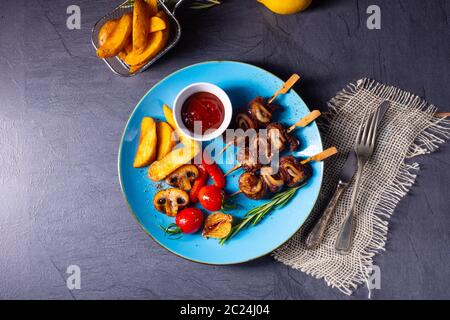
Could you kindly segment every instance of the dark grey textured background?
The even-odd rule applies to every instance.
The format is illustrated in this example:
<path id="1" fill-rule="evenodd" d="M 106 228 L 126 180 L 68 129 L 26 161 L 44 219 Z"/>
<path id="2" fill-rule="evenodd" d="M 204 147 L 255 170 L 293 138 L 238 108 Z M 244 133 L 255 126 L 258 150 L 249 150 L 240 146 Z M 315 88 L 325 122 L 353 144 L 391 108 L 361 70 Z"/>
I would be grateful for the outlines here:
<path id="1" fill-rule="evenodd" d="M 285 17 L 273 15 L 254 0 L 229 0 L 221 6 L 208 11 L 197 12 L 187 9 L 181 11 L 184 36 L 178 47 L 149 71 L 130 79 L 115 77 L 97 57 L 90 43 L 90 30 L 95 21 L 119 2 L 110 0 L 16 1 L 0 0 L 0 298 L 65 298 L 69 299 L 138 298 L 259 298 L 267 299 L 348 298 L 324 283 L 266 257 L 244 265 L 223 267 L 205 266 L 185 261 L 165 251 L 145 235 L 129 213 L 120 193 L 116 164 L 119 141 L 128 116 L 144 93 L 161 78 L 182 67 L 205 60 L 232 59 L 253 63 L 285 77 L 296 71 L 304 77 L 297 90 L 309 105 L 324 110 L 326 101 L 349 82 L 367 76 L 408 90 L 424 97 L 444 111 L 450 111 L 449 24 L 450 0 L 316 0 L 314 6 L 303 14 Z M 410 195 L 402 201 L 391 219 L 387 251 L 374 259 L 381 269 L 382 289 L 374 292 L 374 298 L 450 298 L 449 208 L 450 148 L 447 143 L 436 153 L 420 158 L 422 169 Z M 66 287 L 66 267 L 72 264 L 80 265 L 82 272 L 82 290 L 69 291 Z M 66 29 L 66 7 L 71 4 L 79 4 L 82 11 L 82 30 Z M 382 30 L 366 29 L 366 7 L 376 3 L 382 8 Z M 366 298 L 368 292 L 363 287 L 354 294 L 355 298 Z"/>

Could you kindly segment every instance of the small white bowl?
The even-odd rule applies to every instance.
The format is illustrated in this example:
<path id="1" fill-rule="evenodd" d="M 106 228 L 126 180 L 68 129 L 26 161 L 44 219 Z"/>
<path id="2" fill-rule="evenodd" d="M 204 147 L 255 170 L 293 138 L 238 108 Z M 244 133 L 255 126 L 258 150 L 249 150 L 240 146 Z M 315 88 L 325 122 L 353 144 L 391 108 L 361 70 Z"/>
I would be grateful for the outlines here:
<path id="1" fill-rule="evenodd" d="M 197 141 L 207 141 L 212 140 L 220 136 L 229 126 L 232 118 L 232 104 L 227 94 L 219 87 L 210 83 L 200 82 L 202 83 L 195 83 L 188 86 L 181 90 L 176 97 L 174 102 L 173 109 L 174 118 L 176 125 L 181 132 L 181 133 L 190 138 Z M 224 119 L 219 128 L 208 134 L 196 134 L 187 129 L 183 122 L 181 113 L 184 102 L 192 95 L 198 92 L 207 92 L 214 95 L 222 102 L 224 109 Z"/>

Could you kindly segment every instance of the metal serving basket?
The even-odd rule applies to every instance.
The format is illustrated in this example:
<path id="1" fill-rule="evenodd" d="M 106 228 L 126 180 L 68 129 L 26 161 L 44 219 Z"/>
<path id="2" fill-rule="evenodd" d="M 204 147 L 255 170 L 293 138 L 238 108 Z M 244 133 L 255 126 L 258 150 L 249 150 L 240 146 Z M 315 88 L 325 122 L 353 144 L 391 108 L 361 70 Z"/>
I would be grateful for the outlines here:
<path id="1" fill-rule="evenodd" d="M 117 57 L 107 58 L 103 59 L 103 60 L 113 72 L 119 75 L 127 77 L 133 76 L 144 71 L 164 55 L 176 45 L 180 38 L 181 34 L 181 26 L 175 16 L 175 12 L 184 0 L 180 0 L 176 1 L 172 0 L 158 0 L 159 9 L 164 11 L 169 19 L 171 32 L 168 43 L 165 48 L 152 59 L 145 64 L 142 68 L 133 73 L 130 73 L 130 66 Z M 124 14 L 133 11 L 134 4 L 134 0 L 127 0 L 97 21 L 92 30 L 91 41 L 96 51 L 99 47 L 98 42 L 98 35 L 101 28 L 108 20 L 119 18 Z"/>

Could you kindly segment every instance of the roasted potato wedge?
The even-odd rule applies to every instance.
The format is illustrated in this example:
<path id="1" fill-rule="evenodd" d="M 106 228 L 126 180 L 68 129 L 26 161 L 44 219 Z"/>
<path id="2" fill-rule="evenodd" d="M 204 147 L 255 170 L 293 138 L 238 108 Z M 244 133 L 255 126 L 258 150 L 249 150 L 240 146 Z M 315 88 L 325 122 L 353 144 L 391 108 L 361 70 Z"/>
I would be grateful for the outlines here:
<path id="1" fill-rule="evenodd" d="M 176 140 L 174 136 L 174 131 L 170 125 L 168 123 L 164 122 L 158 122 L 156 125 L 158 145 L 157 150 L 157 155 L 155 159 L 160 160 L 165 156 L 172 150 L 176 143 Z"/>
<path id="2" fill-rule="evenodd" d="M 167 27 L 165 20 L 157 16 L 155 16 L 151 18 L 150 21 L 149 33 L 165 30 Z"/>
<path id="3" fill-rule="evenodd" d="M 230 215 L 219 212 L 217 212 L 208 216 L 208 218 L 206 219 L 202 235 L 207 238 L 214 238 L 221 239 L 227 236 L 231 232 L 232 224 L 232 216 Z"/>
<path id="4" fill-rule="evenodd" d="M 98 48 L 97 52 L 97 56 L 101 58 L 107 58 L 115 56 L 124 48 L 128 41 L 132 31 L 132 14 L 124 14 L 120 19 L 117 24 L 117 25 L 109 36 L 104 44 Z"/>
<path id="5" fill-rule="evenodd" d="M 150 28 L 150 9 L 148 4 L 143 0 L 134 0 L 133 19 L 132 41 L 133 45 L 133 51 L 139 54 L 143 52 L 147 45 L 149 37 L 148 36 L 148 32 Z"/>
<path id="6" fill-rule="evenodd" d="M 149 34 L 146 48 L 142 52 L 138 52 L 134 50 L 125 58 L 125 62 L 129 65 L 138 65 L 146 62 L 150 60 L 156 56 L 166 45 L 168 41 L 170 35 L 170 31 L 168 27 L 168 21 L 166 16 L 164 12 L 161 11 L 156 15 L 166 22 L 167 28 L 161 31 L 153 32 Z"/>
<path id="7" fill-rule="evenodd" d="M 158 0 L 146 0 L 146 2 L 148 6 L 149 11 L 149 15 L 152 17 L 156 15 L 158 12 Z"/>
<path id="8" fill-rule="evenodd" d="M 156 123 L 152 118 L 148 117 L 144 117 L 141 123 L 141 128 L 139 145 L 136 154 L 133 165 L 133 167 L 138 168 L 142 167 L 147 166 L 156 158 L 157 135 L 156 130 Z"/>
<path id="9" fill-rule="evenodd" d="M 178 138 L 185 147 L 189 147 L 195 149 L 199 149 L 200 147 L 197 142 L 187 137 L 177 130 L 177 128 L 174 119 L 172 110 L 166 105 L 164 103 L 163 108 L 163 112 L 167 122 L 174 130 L 176 130 Z"/>
<path id="10" fill-rule="evenodd" d="M 190 139 L 182 134 L 180 134 L 177 129 L 177 135 L 184 147 L 173 150 L 160 160 L 153 162 L 149 169 L 148 175 L 150 179 L 155 181 L 159 181 L 165 178 L 174 171 L 183 165 L 191 161 L 201 150 L 200 145 L 195 141 Z M 176 126 L 173 118 L 173 114 L 171 109 L 165 104 L 163 107 L 164 114 L 168 123 L 176 130 Z"/>
<path id="11" fill-rule="evenodd" d="M 172 128 L 174 130 L 176 130 L 177 129 L 176 124 L 174 120 L 173 113 L 171 109 L 165 103 L 163 106 L 163 111 L 165 118 L 167 122 Z"/>
<path id="12" fill-rule="evenodd" d="M 134 50 L 125 58 L 125 62 L 129 65 L 137 65 L 142 64 L 150 60 L 154 57 L 163 49 L 167 42 L 166 38 L 164 36 L 163 31 L 157 31 L 149 35 L 148 45 L 143 52 L 139 53 Z"/>
<path id="13" fill-rule="evenodd" d="M 108 20 L 100 29 L 98 35 L 98 44 L 99 46 L 103 46 L 117 25 L 118 21 L 118 19 L 111 19 L 113 20 Z"/>
<path id="14" fill-rule="evenodd" d="M 124 60 L 129 53 L 133 50 L 132 40 L 130 38 L 128 42 L 127 43 L 127 44 L 121 52 L 119 52 L 117 56 L 122 60 Z"/>
<path id="15" fill-rule="evenodd" d="M 183 147 L 174 150 L 170 152 L 163 158 L 152 163 L 149 168 L 148 175 L 151 180 L 155 181 L 159 181 L 167 177 L 171 173 L 183 165 L 189 162 L 200 152 L 200 148 Z"/>

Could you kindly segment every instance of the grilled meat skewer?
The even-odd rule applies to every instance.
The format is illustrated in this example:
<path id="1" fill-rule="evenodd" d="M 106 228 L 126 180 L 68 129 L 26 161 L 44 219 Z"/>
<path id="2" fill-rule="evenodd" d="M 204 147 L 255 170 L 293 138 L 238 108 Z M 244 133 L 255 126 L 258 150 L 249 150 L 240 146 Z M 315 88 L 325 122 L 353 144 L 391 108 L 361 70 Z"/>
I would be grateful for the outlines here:
<path id="1" fill-rule="evenodd" d="M 263 198 L 268 194 L 268 190 L 267 186 L 263 180 L 258 174 L 250 172 L 245 172 L 240 176 L 239 181 L 239 188 L 242 193 L 249 198 L 255 200 Z"/>
<path id="2" fill-rule="evenodd" d="M 282 176 L 281 172 L 273 173 L 273 168 L 269 166 L 265 166 L 267 167 L 262 167 L 260 170 L 260 174 L 261 176 L 268 188 L 271 193 L 275 193 L 279 191 L 284 187 L 285 183 Z"/>
<path id="3" fill-rule="evenodd" d="M 311 177 L 312 173 L 312 169 L 308 163 L 303 164 L 292 156 L 285 156 L 280 159 L 280 169 L 283 179 L 288 187 L 294 187 L 298 186 L 302 184 Z"/>

